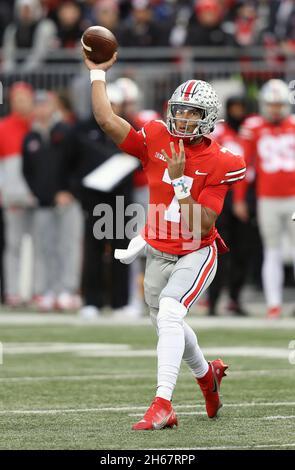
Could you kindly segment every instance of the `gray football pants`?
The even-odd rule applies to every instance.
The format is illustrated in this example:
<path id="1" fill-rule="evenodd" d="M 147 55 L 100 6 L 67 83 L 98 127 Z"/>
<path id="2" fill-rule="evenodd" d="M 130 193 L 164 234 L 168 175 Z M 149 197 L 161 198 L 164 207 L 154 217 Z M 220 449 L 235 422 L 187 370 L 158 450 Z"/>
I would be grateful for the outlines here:
<path id="1" fill-rule="evenodd" d="M 215 244 L 180 257 L 169 253 L 161 252 L 147 244 L 147 257 L 144 283 L 145 299 L 153 318 L 157 314 L 159 307 L 159 302 L 161 298 L 168 297 L 173 298 L 189 309 L 193 304 L 209 286 L 213 280 L 217 269 L 217 250 Z"/>

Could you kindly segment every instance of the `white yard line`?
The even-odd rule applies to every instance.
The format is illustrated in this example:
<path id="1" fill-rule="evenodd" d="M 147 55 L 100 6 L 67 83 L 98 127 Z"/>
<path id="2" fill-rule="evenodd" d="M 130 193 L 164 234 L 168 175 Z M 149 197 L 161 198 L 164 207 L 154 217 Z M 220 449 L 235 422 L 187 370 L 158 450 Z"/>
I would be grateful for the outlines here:
<path id="1" fill-rule="evenodd" d="M 181 412 L 177 411 L 177 416 L 182 416 L 193 415 L 200 416 L 202 415 L 207 416 L 207 413 L 205 411 L 201 412 Z M 142 413 L 132 413 L 127 415 L 130 417 L 142 417 Z"/>
<path id="2" fill-rule="evenodd" d="M 32 377 L 34 376 L 14 377 L 0 378 L 0 383 L 27 382 L 35 382 L 66 381 L 78 381 L 101 380 L 128 380 L 136 378 L 140 379 L 145 378 L 150 378 L 155 377 L 154 373 L 147 374 L 143 373 L 124 373 L 120 374 L 115 374 L 107 375 L 109 374 L 92 375 L 70 376 L 40 376 Z"/>
<path id="3" fill-rule="evenodd" d="M 286 420 L 291 420 L 295 419 L 295 415 L 283 416 L 285 415 L 274 415 L 276 416 L 257 417 L 254 419 L 259 420 L 275 420 L 279 419 Z M 198 416 L 202 415 L 207 416 L 207 413 L 205 412 L 191 411 L 193 412 L 181 412 L 177 411 L 177 416 Z M 140 413 L 133 413 L 128 415 L 128 416 L 133 417 L 140 417 L 143 415 Z M 242 419 L 253 419 L 252 417 L 246 418 L 245 417 Z"/>
<path id="4" fill-rule="evenodd" d="M 0 377 L 0 383 L 38 382 L 63 381 L 74 381 L 107 380 L 127 380 L 139 378 L 139 379 L 146 378 L 155 378 L 155 373 L 151 371 L 149 372 L 142 372 L 136 373 L 132 372 L 104 374 L 82 375 L 68 375 L 46 376 L 30 376 L 8 377 Z M 228 375 L 232 378 L 240 379 L 240 377 L 247 378 L 251 376 L 260 376 L 289 375 L 293 370 L 289 368 L 287 369 L 252 370 L 236 371 L 229 370 Z M 182 379 L 192 380 L 192 376 L 190 372 L 181 372 Z"/>
<path id="5" fill-rule="evenodd" d="M 21 343 L 3 343 L 3 356 L 7 355 L 28 354 L 45 354 L 72 353 L 84 357 L 118 357 L 122 358 L 129 357 L 133 358 L 152 357 L 156 357 L 156 349 L 131 349 L 131 346 L 127 344 L 105 343 L 72 343 L 48 342 L 42 343 L 25 342 Z M 227 347 L 221 346 L 219 347 L 213 347 L 203 348 L 204 354 L 210 356 L 218 356 L 222 355 L 230 357 L 252 357 L 283 359 L 288 359 L 291 350 L 287 348 L 261 347 L 251 347 L 247 346 Z"/>
<path id="6" fill-rule="evenodd" d="M 21 414 L 52 414 L 75 413 L 102 412 L 120 412 L 124 411 L 129 412 L 137 411 L 146 410 L 146 406 L 120 406 L 116 407 L 99 407 L 87 408 L 65 409 L 36 409 L 26 410 L 22 409 L 10 410 L 0 410 L 0 415 Z M 295 406 L 295 402 L 250 402 L 248 403 L 242 403 L 224 404 L 223 407 L 233 408 L 248 407 L 273 406 Z M 197 404 L 175 406 L 175 410 L 177 411 L 181 409 L 187 409 L 199 407 L 203 407 L 205 405 L 202 403 L 195 403 Z"/>
<path id="7" fill-rule="evenodd" d="M 10 354 L 10 355 L 23 354 L 32 354 L 67 353 L 90 353 L 94 352 L 98 354 L 101 353 L 103 354 L 107 352 L 120 356 L 121 352 L 128 350 L 131 348 L 129 344 L 105 343 L 75 343 L 53 342 L 36 343 L 34 342 L 20 342 L 16 343 L 3 343 L 3 355 Z"/>
<path id="8" fill-rule="evenodd" d="M 272 416 L 269 416 L 260 418 L 258 419 L 265 420 L 275 420 L 280 419 L 284 420 L 295 419 L 295 415 L 283 416 L 285 415 L 276 415 Z"/>
<path id="9" fill-rule="evenodd" d="M 13 326 L 18 325 L 31 325 L 35 326 L 52 325 L 64 325 L 92 327 L 95 326 L 115 326 L 124 325 L 141 326 L 152 325 L 148 316 L 137 319 L 132 319 L 125 317 L 115 317 L 110 314 L 101 317 L 94 321 L 89 322 L 80 320 L 77 315 L 71 314 L 57 314 L 53 313 L 47 314 L 36 314 L 23 312 L 15 313 L 11 312 L 7 313 L 0 313 L 0 325 L 9 325 Z M 277 320 L 271 321 L 261 316 L 253 316 L 245 318 L 229 317 L 223 316 L 214 318 L 197 316 L 194 314 L 188 314 L 187 319 L 190 325 L 198 329 L 253 329 L 295 329 L 295 318 L 287 316 Z M 262 304 L 262 312 L 264 308 Z"/>
<path id="10" fill-rule="evenodd" d="M 290 352 L 290 350 L 286 348 L 260 347 L 250 347 L 246 346 L 232 347 L 225 347 L 221 346 L 214 348 L 215 347 L 202 348 L 203 354 L 210 356 L 219 356 L 221 355 L 229 357 L 243 357 L 284 359 L 288 359 Z M 124 350 L 119 352 L 117 351 L 105 350 L 107 351 L 93 349 L 89 351 L 85 350 L 76 352 L 78 355 L 84 357 L 131 357 L 135 358 L 148 357 L 156 357 L 157 355 L 156 349 Z"/>

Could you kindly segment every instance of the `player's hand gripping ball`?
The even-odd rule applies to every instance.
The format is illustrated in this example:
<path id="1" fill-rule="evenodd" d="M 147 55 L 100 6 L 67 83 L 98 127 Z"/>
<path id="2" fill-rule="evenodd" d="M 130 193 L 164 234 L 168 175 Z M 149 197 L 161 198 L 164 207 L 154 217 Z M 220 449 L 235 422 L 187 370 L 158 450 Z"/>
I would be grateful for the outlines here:
<path id="1" fill-rule="evenodd" d="M 111 31 L 104 27 L 100 26 L 90 26 L 83 34 L 81 40 L 82 45 L 86 55 L 88 59 L 97 64 L 103 63 L 108 61 L 112 58 L 118 47 L 118 43 L 115 37 Z"/>

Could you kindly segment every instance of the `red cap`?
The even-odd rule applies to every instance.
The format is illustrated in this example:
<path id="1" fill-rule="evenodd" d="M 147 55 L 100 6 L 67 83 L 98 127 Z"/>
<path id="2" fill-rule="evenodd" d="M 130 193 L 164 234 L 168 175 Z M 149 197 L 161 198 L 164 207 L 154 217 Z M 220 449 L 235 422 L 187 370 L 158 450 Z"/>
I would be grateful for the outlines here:
<path id="1" fill-rule="evenodd" d="M 28 83 L 21 81 L 20 81 L 12 84 L 9 90 L 9 93 L 10 97 L 16 92 L 20 90 L 28 91 L 29 92 L 33 95 L 34 93 L 33 87 Z"/>
<path id="2" fill-rule="evenodd" d="M 219 2 L 216 0 L 197 0 L 195 4 L 195 11 L 197 14 L 205 10 L 212 10 L 216 11 L 220 16 L 222 13 L 222 9 Z"/>

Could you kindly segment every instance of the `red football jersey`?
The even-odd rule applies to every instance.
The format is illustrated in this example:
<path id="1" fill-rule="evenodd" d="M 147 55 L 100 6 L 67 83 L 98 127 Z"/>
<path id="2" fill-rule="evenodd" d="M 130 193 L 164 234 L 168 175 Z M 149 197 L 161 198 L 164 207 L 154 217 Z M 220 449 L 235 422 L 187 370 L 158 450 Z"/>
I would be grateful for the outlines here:
<path id="1" fill-rule="evenodd" d="M 179 152 L 179 138 L 174 137 L 168 132 L 166 124 L 162 121 L 151 121 L 141 131 L 137 132 L 132 128 L 125 140 L 119 147 L 123 151 L 140 158 L 147 177 L 150 193 L 149 209 L 148 218 L 143 235 L 150 245 L 159 250 L 164 252 L 182 255 L 212 244 L 219 235 L 215 227 L 210 232 L 207 236 L 198 241 L 194 241 L 187 229 L 184 221 L 181 216 L 179 203 L 175 195 L 168 172 L 167 163 L 160 150 L 164 149 L 168 155 L 171 155 L 170 142 L 174 142 L 176 151 Z M 245 163 L 243 158 L 232 153 L 212 139 L 204 137 L 202 143 L 190 145 L 184 138 L 186 161 L 184 174 L 186 182 L 190 189 L 192 198 L 200 204 L 211 209 L 218 214 L 222 211 L 224 199 L 230 184 L 242 179 L 245 174 Z"/>
<path id="2" fill-rule="evenodd" d="M 274 124 L 269 122 L 260 116 L 253 116 L 246 119 L 241 129 L 241 135 L 244 141 L 245 157 L 248 169 L 254 168 L 256 173 L 257 197 L 286 197 L 295 195 L 295 116 L 290 116 L 285 119 L 279 124 Z"/>
<path id="3" fill-rule="evenodd" d="M 225 122 L 219 122 L 216 127 L 212 135 L 221 146 L 225 147 L 229 150 L 235 154 L 238 154 L 244 156 L 244 143 L 243 139 L 237 131 L 236 131 Z M 235 200 L 239 200 L 240 193 L 244 196 L 245 191 L 247 190 L 248 184 L 244 185 L 245 178 L 232 186 L 233 198 Z M 248 170 L 247 168 L 246 177 L 248 174 Z"/>
<path id="4" fill-rule="evenodd" d="M 242 138 L 237 131 L 236 131 L 225 122 L 219 122 L 216 127 L 212 135 L 214 138 L 221 146 L 225 147 L 233 153 L 235 154 L 242 155 L 244 154 L 244 150 L 243 146 L 244 144 Z"/>

